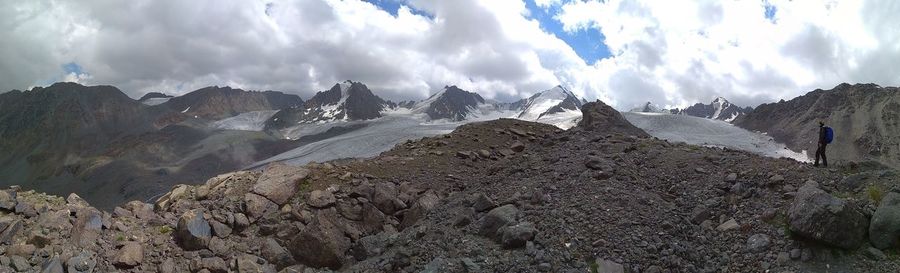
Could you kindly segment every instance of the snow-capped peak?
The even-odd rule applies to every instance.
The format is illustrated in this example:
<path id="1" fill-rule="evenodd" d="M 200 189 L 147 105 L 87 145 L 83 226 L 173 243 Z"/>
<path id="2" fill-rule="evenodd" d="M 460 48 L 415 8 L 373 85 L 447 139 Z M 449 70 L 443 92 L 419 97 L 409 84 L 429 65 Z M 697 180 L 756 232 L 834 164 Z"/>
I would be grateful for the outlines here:
<path id="1" fill-rule="evenodd" d="M 524 104 L 522 112 L 518 116 L 519 119 L 534 121 L 547 114 L 552 114 L 549 112 L 559 112 L 563 111 L 562 107 L 569 110 L 579 110 L 581 102 L 573 93 L 564 87 L 558 85 L 558 86 L 552 88 L 538 93 L 527 99 Z M 571 102 L 571 105 L 563 105 L 566 101 Z"/>

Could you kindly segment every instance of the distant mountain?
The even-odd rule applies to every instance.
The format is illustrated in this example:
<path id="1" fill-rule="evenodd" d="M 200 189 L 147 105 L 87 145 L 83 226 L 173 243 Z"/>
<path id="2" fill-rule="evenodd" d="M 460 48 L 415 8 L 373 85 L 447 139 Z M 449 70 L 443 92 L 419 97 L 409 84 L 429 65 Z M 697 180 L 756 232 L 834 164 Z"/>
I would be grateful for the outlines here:
<path id="1" fill-rule="evenodd" d="M 275 114 L 266 124 L 266 128 L 280 129 L 303 123 L 319 123 L 337 121 L 367 120 L 381 117 L 381 112 L 389 106 L 386 101 L 372 93 L 365 84 L 349 81 L 336 84 L 329 90 L 318 92 L 300 107 L 296 106 L 284 109 Z"/>
<path id="2" fill-rule="evenodd" d="M 84 86 L 74 83 L 57 83 L 45 88 L 38 87 L 28 91 L 11 91 L 0 95 L 0 186 L 19 185 L 26 189 L 34 189 L 61 194 L 76 193 L 105 209 L 129 199 L 145 199 L 180 182 L 204 180 L 213 174 L 238 169 L 248 164 L 294 148 L 296 143 L 263 133 L 228 130 L 212 130 L 200 119 L 190 122 L 169 122 L 162 127 L 158 121 L 167 117 L 188 115 L 170 108 L 181 107 L 166 104 L 183 103 L 202 110 L 191 114 L 215 116 L 242 110 L 283 103 L 285 98 L 276 94 L 270 99 L 259 100 L 259 97 L 273 96 L 268 93 L 242 91 L 225 95 L 217 94 L 192 98 L 176 97 L 167 103 L 155 106 L 148 106 L 130 98 L 113 86 Z"/>
<path id="3" fill-rule="evenodd" d="M 581 116 L 581 108 L 584 102 L 567 89 L 561 86 L 556 87 L 537 93 L 526 99 L 521 100 L 511 104 L 510 108 L 521 111 L 515 118 L 530 121 L 541 122 L 555 125 L 561 128 L 569 128 L 576 125 Z"/>
<path id="4" fill-rule="evenodd" d="M 173 96 L 165 94 L 158 92 L 149 92 L 141 97 L 138 101 L 144 104 L 153 106 L 154 105 L 158 105 L 166 102 L 173 97 Z"/>
<path id="5" fill-rule="evenodd" d="M 786 143 L 789 148 L 798 151 L 805 150 L 812 159 L 817 146 L 818 128 L 818 121 L 823 121 L 835 130 L 835 141 L 828 146 L 827 154 L 831 163 L 872 160 L 894 167 L 900 167 L 900 87 L 883 87 L 873 84 L 851 84 L 843 83 L 830 90 L 818 89 L 791 100 L 760 105 L 751 112 L 733 122 L 738 126 L 755 131 L 765 132 L 777 141 Z"/>
<path id="6" fill-rule="evenodd" d="M 461 121 L 478 111 L 480 105 L 485 104 L 485 100 L 477 93 L 462 90 L 456 86 L 447 86 L 439 92 L 434 94 L 427 99 L 420 102 L 413 106 L 413 110 L 427 114 L 428 118 L 432 120 L 445 119 L 456 121 Z"/>
<path id="7" fill-rule="evenodd" d="M 725 121 L 728 122 L 732 122 L 739 117 L 748 113 L 753 109 L 749 107 L 741 108 L 731 103 L 724 98 L 718 97 L 709 104 L 698 103 L 694 105 L 681 110 L 677 109 L 672 110 L 673 114 L 679 114 L 712 119 Z"/>
<path id="8" fill-rule="evenodd" d="M 648 102 L 643 105 L 632 109 L 628 112 L 645 113 L 670 113 L 670 111 L 663 109 L 660 107 L 656 105 L 651 102 Z"/>
<path id="9" fill-rule="evenodd" d="M 181 96 L 172 98 L 156 107 L 163 108 L 170 111 L 181 113 L 187 116 L 211 120 L 216 120 L 234 116 L 243 113 L 253 111 L 284 109 L 301 105 L 304 101 L 298 96 L 275 91 L 247 91 L 225 87 L 211 86 L 194 91 Z"/>

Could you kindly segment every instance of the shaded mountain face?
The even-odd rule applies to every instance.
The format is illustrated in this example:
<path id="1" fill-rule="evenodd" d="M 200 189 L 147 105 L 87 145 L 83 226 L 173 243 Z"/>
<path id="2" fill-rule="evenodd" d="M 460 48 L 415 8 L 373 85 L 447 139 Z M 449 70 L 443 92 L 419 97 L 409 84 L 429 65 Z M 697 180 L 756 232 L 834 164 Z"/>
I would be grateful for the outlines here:
<path id="1" fill-rule="evenodd" d="M 173 96 L 158 92 L 149 92 L 137 100 L 142 102 L 150 99 L 159 98 L 172 98 Z"/>
<path id="2" fill-rule="evenodd" d="M 647 102 L 642 106 L 631 109 L 630 112 L 647 113 L 670 113 L 670 111 L 665 110 L 656 105 L 652 104 L 651 102 Z"/>
<path id="3" fill-rule="evenodd" d="M 835 133 L 834 142 L 828 146 L 827 153 L 830 163 L 873 160 L 894 167 L 900 167 L 900 93 L 897 87 L 883 87 L 873 84 L 858 84 L 852 85 L 843 83 L 830 90 L 816 90 L 791 100 L 761 105 L 746 115 L 737 119 L 734 123 L 739 126 L 751 130 L 765 132 L 780 142 L 786 143 L 789 148 L 799 151 L 804 150 L 813 158 L 817 146 L 819 121 L 824 121 L 826 125 L 833 128 Z"/>
<path id="4" fill-rule="evenodd" d="M 228 87 L 221 87 L 213 86 L 200 89 L 181 96 L 172 98 L 157 106 L 171 112 L 178 112 L 190 117 L 194 117 L 211 120 L 216 120 L 233 116 L 245 112 L 265 110 L 283 109 L 298 106 L 303 103 L 302 99 L 298 96 L 275 91 L 266 91 L 262 92 L 241 90 Z"/>
<path id="5" fill-rule="evenodd" d="M 739 117 L 752 111 L 752 108 L 748 107 L 742 108 L 735 105 L 726 100 L 725 98 L 720 97 L 717 98 L 709 104 L 698 103 L 692 106 L 680 110 L 676 109 L 671 112 L 674 114 L 679 114 L 692 116 L 732 122 Z"/>
<path id="6" fill-rule="evenodd" d="M 594 132 L 601 134 L 606 134 L 617 133 L 627 135 L 642 137 L 651 137 L 646 132 L 630 123 L 623 115 L 611 107 L 599 100 L 582 105 L 582 111 L 583 118 L 578 123 L 577 127 L 572 130 L 582 130 Z"/>
<path id="7" fill-rule="evenodd" d="M 300 107 L 292 107 L 281 110 L 266 122 L 266 129 L 281 129 L 299 124 L 338 121 L 368 120 L 381 117 L 381 112 L 390 106 L 386 101 L 372 93 L 365 84 L 356 82 L 346 81 L 333 86 L 330 90 L 318 92 Z"/>
<path id="8" fill-rule="evenodd" d="M 532 121 L 536 121 L 543 117 L 568 111 L 580 111 L 583 104 L 581 100 L 570 91 L 561 86 L 556 87 L 537 93 L 526 99 L 516 102 L 511 105 L 512 109 L 521 109 L 521 112 L 517 118 Z"/>
<path id="9" fill-rule="evenodd" d="M 167 189 L 176 183 L 196 181 L 223 171 L 230 171 L 295 147 L 295 143 L 258 132 L 249 132 L 208 129 L 205 123 L 197 121 L 170 124 L 160 127 L 156 121 L 166 117 L 187 115 L 172 110 L 167 106 L 148 106 L 130 98 L 113 86 L 84 86 L 73 83 L 58 83 L 45 88 L 35 88 L 27 92 L 13 91 L 0 95 L 0 186 L 16 184 L 26 189 L 34 189 L 61 194 L 75 192 L 103 207 L 110 206 L 127 198 L 139 199 Z M 235 97 L 257 97 L 264 93 L 239 91 L 250 95 L 230 94 Z M 222 99 L 191 99 L 201 105 Z"/>
<path id="10" fill-rule="evenodd" d="M 425 112 L 431 120 L 446 119 L 457 121 L 465 120 L 468 116 L 476 111 L 480 105 L 485 103 L 484 99 L 476 93 L 463 90 L 455 86 L 447 86 L 440 92 L 435 94 L 418 104 L 417 108 Z"/>

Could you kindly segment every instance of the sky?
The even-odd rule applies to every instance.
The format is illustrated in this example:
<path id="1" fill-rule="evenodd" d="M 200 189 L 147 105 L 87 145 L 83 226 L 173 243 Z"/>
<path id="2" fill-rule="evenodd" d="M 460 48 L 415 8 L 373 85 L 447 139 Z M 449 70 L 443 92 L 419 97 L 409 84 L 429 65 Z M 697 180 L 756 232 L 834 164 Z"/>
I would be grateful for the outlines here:
<path id="1" fill-rule="evenodd" d="M 114 85 L 133 97 L 153 91 L 179 95 L 210 85 L 229 86 L 251 90 L 276 90 L 299 94 L 305 98 L 347 79 L 362 82 L 379 95 L 392 100 L 423 99 L 450 84 L 498 101 L 512 101 L 561 84 L 588 100 L 599 99 L 621 110 L 650 102 L 666 108 L 682 107 L 722 96 L 739 105 L 755 105 L 799 96 L 815 89 L 829 89 L 841 83 L 875 83 L 886 87 L 900 84 L 900 1 L 805 1 L 771 0 L 751 1 L 567 0 L 174 0 L 91 0 L 85 1 L 33 0 L 0 2 L 0 90 L 27 89 L 65 80 L 90 85 Z"/>

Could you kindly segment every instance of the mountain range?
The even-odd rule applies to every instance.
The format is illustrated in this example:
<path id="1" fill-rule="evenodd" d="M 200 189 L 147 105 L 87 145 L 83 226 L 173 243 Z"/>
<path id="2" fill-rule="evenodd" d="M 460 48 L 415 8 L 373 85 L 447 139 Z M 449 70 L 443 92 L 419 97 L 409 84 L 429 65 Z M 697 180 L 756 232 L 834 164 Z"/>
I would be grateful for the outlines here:
<path id="1" fill-rule="evenodd" d="M 724 121 L 730 123 L 753 110 L 750 106 L 742 108 L 733 104 L 722 97 L 718 97 L 708 104 L 698 103 L 683 109 L 664 109 L 650 102 L 646 103 L 642 106 L 634 108 L 629 112 L 646 113 L 662 113 L 691 116 Z"/>

